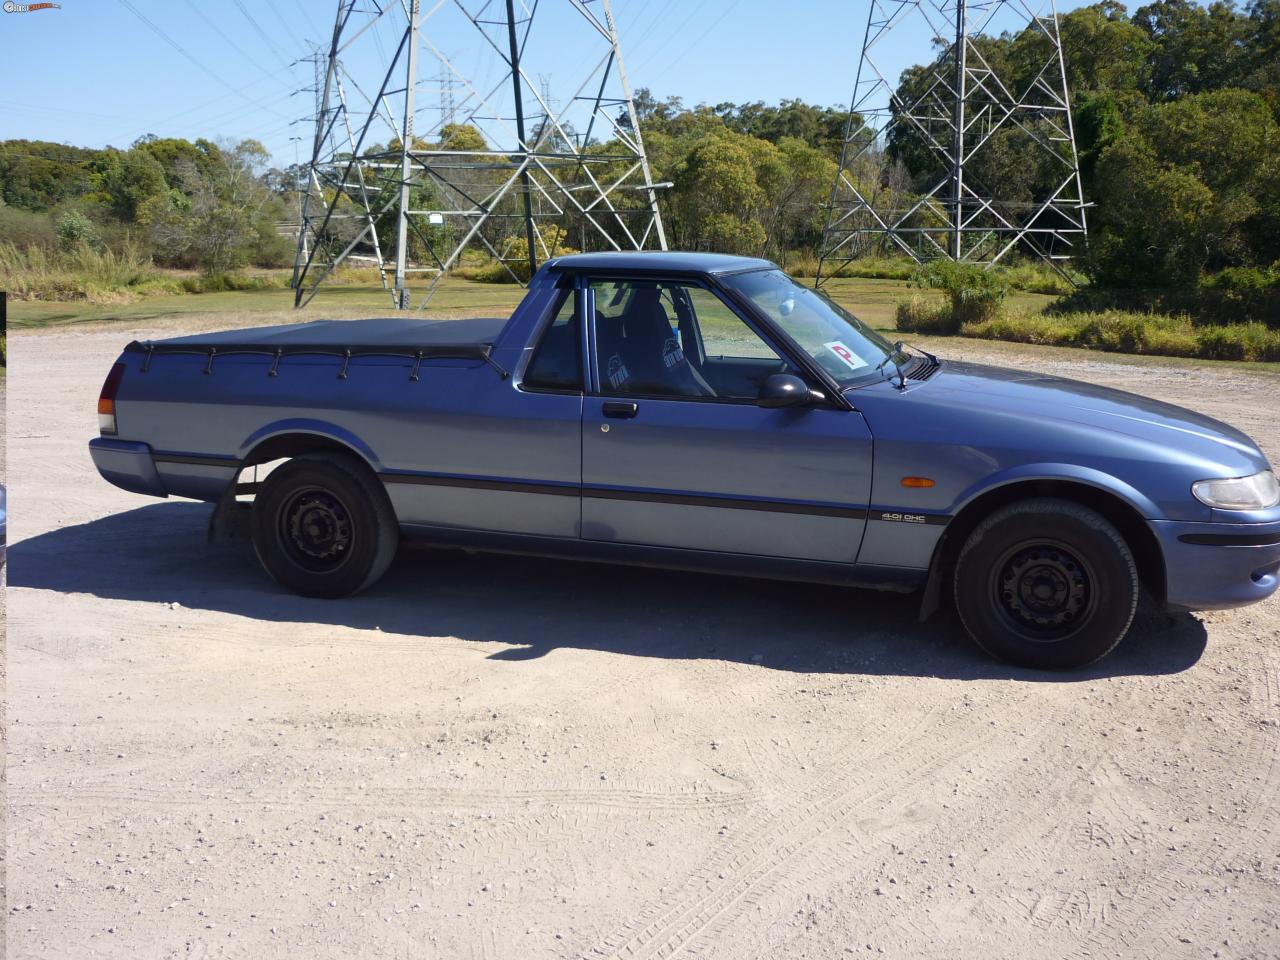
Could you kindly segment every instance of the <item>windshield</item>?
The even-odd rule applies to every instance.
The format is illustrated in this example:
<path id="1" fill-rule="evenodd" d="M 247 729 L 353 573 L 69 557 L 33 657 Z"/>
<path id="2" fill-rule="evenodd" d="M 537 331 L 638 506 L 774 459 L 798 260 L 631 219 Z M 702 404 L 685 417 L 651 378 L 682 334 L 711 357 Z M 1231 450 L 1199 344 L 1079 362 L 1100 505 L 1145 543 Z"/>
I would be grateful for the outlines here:
<path id="1" fill-rule="evenodd" d="M 824 295 L 797 283 L 780 270 L 766 270 L 728 276 L 722 282 L 748 299 L 844 388 L 869 379 L 879 380 L 883 377 L 887 359 L 895 354 L 895 346 Z M 903 362 L 903 358 L 895 356 L 892 362 Z"/>

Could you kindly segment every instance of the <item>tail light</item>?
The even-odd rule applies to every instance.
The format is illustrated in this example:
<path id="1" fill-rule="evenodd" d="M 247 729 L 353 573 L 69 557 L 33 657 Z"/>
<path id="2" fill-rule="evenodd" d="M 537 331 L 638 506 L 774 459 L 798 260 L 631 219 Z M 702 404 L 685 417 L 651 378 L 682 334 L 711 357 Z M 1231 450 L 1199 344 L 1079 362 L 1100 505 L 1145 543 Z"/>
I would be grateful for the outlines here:
<path id="1" fill-rule="evenodd" d="M 122 363 L 116 363 L 112 367 L 103 384 L 98 401 L 98 417 L 100 432 L 105 435 L 114 435 L 118 432 L 115 411 L 115 400 L 126 366 Z"/>

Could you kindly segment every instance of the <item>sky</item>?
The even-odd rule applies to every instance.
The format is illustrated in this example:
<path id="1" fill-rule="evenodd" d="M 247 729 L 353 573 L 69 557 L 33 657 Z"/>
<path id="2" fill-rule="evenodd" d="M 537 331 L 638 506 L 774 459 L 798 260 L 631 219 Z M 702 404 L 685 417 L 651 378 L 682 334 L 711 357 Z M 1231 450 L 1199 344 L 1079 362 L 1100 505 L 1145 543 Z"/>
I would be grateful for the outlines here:
<path id="1" fill-rule="evenodd" d="M 337 0 L 60 0 L 59 8 L 0 14 L 0 139 L 38 139 L 91 147 L 126 147 L 141 135 L 261 140 L 281 165 L 307 158 L 315 125 L 303 118 L 314 113 L 313 65 L 304 59 L 331 37 Z M 624 61 L 632 88 L 648 87 L 658 97 L 679 96 L 687 104 L 795 99 L 848 108 L 870 0 L 790 0 L 613 0 Z M 566 0 L 540 0 L 525 56 L 526 73 L 562 108 L 572 101 L 594 47 L 584 22 Z M 474 85 L 477 96 L 501 75 L 501 60 L 462 16 L 455 0 L 423 0 L 427 38 Z M 372 100 L 399 32 L 387 17 L 343 54 L 351 79 Z M 876 62 L 888 78 L 929 55 L 927 33 L 895 30 L 876 51 Z M 427 48 L 418 71 L 419 130 L 439 121 L 444 68 Z M 450 84 L 456 101 L 467 93 L 457 80 Z M 502 0 L 489 0 L 488 7 L 500 16 Z M 462 0 L 473 11 L 485 0 Z M 587 0 L 598 12 L 602 0 Z"/>

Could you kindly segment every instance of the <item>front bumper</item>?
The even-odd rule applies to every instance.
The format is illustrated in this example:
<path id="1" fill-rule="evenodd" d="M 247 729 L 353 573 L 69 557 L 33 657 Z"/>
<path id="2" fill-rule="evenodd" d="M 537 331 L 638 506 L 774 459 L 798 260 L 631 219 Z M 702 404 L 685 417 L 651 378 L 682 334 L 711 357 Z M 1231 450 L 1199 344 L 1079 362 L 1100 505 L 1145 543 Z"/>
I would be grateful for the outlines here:
<path id="1" fill-rule="evenodd" d="M 1261 601 L 1275 593 L 1280 584 L 1280 521 L 1265 523 L 1197 523 L 1173 521 L 1148 521 L 1163 550 L 1166 579 L 1166 605 L 1172 609 L 1191 610 L 1229 609 Z"/>
<path id="2" fill-rule="evenodd" d="M 159 475 L 148 444 L 103 437 L 90 439 L 89 448 L 92 459 L 100 474 L 111 483 L 130 492 L 166 498 L 168 493 Z"/>

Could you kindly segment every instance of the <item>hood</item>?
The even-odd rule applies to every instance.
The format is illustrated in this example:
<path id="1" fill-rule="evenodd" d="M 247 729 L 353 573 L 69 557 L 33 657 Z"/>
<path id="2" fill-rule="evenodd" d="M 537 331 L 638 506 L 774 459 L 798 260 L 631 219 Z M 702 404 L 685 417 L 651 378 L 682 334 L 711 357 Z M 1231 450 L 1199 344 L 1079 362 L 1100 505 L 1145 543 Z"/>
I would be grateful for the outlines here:
<path id="1" fill-rule="evenodd" d="M 1254 441 L 1240 430 L 1208 416 L 1181 407 L 1103 386 L 1027 371 L 1020 371 L 966 362 L 946 361 L 928 384 L 937 398 L 968 406 L 1013 411 L 1039 418 L 1083 425 L 1173 447 L 1199 446 L 1207 443 L 1265 463 L 1265 458 Z"/>

